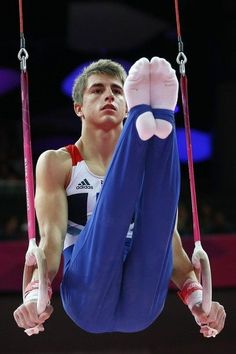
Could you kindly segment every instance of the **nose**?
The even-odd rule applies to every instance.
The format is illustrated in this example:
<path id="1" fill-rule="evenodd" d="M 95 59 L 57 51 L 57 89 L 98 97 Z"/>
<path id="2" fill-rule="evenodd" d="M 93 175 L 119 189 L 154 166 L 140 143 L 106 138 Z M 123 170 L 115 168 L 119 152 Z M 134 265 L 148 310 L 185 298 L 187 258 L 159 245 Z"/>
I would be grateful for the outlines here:
<path id="1" fill-rule="evenodd" d="M 112 90 L 110 89 L 108 89 L 106 93 L 106 95 L 105 100 L 109 102 L 113 102 L 114 100 L 114 95 Z"/>

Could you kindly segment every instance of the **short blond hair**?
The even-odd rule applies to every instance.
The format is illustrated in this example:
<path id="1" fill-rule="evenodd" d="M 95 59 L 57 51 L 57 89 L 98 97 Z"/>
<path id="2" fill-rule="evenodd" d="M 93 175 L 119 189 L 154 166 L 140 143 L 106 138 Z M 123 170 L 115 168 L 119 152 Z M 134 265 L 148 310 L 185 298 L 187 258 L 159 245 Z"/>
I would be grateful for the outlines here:
<path id="1" fill-rule="evenodd" d="M 101 59 L 99 60 L 91 63 L 91 64 L 84 68 L 83 72 L 75 79 L 74 84 L 72 90 L 72 98 L 75 104 L 82 104 L 83 102 L 83 98 L 84 90 L 86 89 L 87 85 L 88 79 L 91 75 L 98 74 L 106 74 L 112 77 L 115 77 L 119 79 L 123 87 L 127 74 L 123 66 L 120 64 L 116 62 L 109 59 Z"/>

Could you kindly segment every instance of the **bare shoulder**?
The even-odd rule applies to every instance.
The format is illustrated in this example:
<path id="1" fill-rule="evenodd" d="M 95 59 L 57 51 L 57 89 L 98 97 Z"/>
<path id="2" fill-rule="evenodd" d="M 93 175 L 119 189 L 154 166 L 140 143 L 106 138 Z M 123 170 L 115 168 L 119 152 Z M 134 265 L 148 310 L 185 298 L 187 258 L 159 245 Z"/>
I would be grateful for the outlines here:
<path id="1" fill-rule="evenodd" d="M 62 148 L 61 149 L 55 150 L 47 150 L 42 153 L 39 157 L 37 164 L 46 163 L 46 164 L 55 163 L 63 163 L 70 162 L 70 156 L 66 149 Z"/>
<path id="2" fill-rule="evenodd" d="M 36 169 L 36 178 L 38 181 L 43 179 L 44 180 L 49 180 L 54 182 L 63 183 L 66 181 L 67 177 L 71 170 L 72 164 L 70 154 L 64 149 L 63 148 L 56 150 L 47 150 L 40 155 L 37 162 Z"/>

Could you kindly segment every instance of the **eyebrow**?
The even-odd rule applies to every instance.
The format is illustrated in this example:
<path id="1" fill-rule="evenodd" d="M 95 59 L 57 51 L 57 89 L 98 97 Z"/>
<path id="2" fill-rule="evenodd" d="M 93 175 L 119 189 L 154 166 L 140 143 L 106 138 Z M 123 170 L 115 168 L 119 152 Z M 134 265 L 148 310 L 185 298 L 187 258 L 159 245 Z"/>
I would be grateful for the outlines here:
<path id="1" fill-rule="evenodd" d="M 96 83 L 92 84 L 89 88 L 88 86 L 88 90 L 90 90 L 94 88 L 101 88 L 105 86 L 103 83 Z M 123 87 L 121 85 L 115 84 L 114 83 L 112 84 L 111 85 L 112 88 L 117 88 L 121 90 L 123 90 Z"/>

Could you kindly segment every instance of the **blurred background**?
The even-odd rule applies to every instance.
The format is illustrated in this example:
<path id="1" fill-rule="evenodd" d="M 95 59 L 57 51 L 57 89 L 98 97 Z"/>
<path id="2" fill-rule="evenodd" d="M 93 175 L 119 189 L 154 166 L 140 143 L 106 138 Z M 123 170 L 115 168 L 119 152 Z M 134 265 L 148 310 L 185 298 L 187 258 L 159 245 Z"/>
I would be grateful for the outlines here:
<path id="1" fill-rule="evenodd" d="M 180 75 L 177 61 L 178 47 L 174 1 L 159 0 L 154 3 L 141 1 L 43 1 L 37 2 L 23 1 L 24 31 L 29 58 L 27 64 L 29 79 L 29 93 L 32 145 L 34 166 L 40 153 L 47 149 L 55 149 L 77 140 L 80 134 L 80 123 L 73 111 L 71 96 L 71 86 L 75 77 L 89 62 L 102 58 L 110 58 L 123 64 L 127 71 L 136 60 L 143 56 L 150 58 L 156 56 L 165 57 Z M 116 353 L 175 353 L 190 345 L 192 353 L 200 349 L 206 352 L 222 353 L 227 348 L 229 352 L 236 344 L 230 329 L 236 325 L 234 316 L 230 315 L 225 332 L 209 344 L 202 340 L 195 325 L 176 298 L 175 292 L 171 287 L 165 311 L 160 320 L 150 329 L 141 334 L 130 335 L 92 336 L 79 330 L 64 315 L 57 295 L 58 287 L 56 282 L 55 316 L 48 328 L 48 334 L 29 339 L 16 327 L 11 318 L 13 309 L 20 303 L 21 281 L 25 252 L 27 245 L 27 228 L 24 175 L 20 86 L 20 65 L 17 55 L 20 48 L 18 1 L 2 2 L 0 16 L 1 43 L 0 72 L 0 245 L 0 274 L 1 306 L 7 321 L 2 320 L 0 330 L 5 336 L 2 353 L 52 353 L 56 352 L 65 353 L 99 352 Z M 195 1 L 179 0 L 179 8 L 181 31 L 185 54 L 187 58 L 186 69 L 188 80 L 191 132 L 200 227 L 204 246 L 210 257 L 213 277 L 213 284 L 216 295 L 230 312 L 234 305 L 232 300 L 235 295 L 236 277 L 235 251 L 236 241 L 236 210 L 235 206 L 236 188 L 236 146 L 235 142 L 236 120 L 235 106 L 236 86 L 236 6 L 235 0 L 210 1 L 207 9 L 204 0 Z M 179 95 L 176 117 L 177 134 L 181 161 L 182 184 L 179 208 L 179 229 L 187 251 L 191 254 L 193 246 L 191 205 L 181 95 Z M 58 338 L 50 344 L 45 344 L 50 333 Z M 13 334 L 17 342 L 8 341 Z"/>

